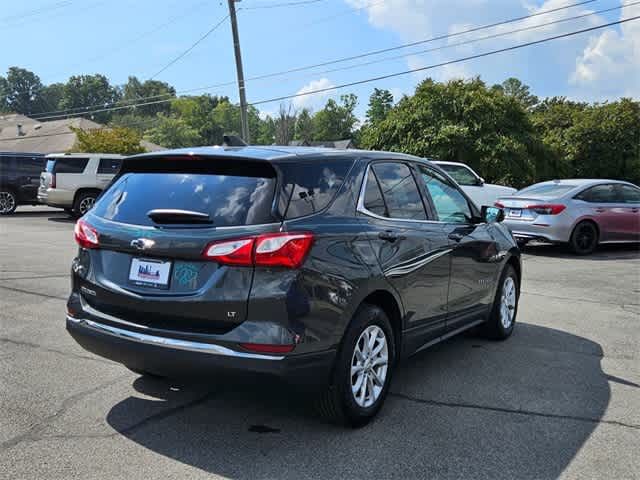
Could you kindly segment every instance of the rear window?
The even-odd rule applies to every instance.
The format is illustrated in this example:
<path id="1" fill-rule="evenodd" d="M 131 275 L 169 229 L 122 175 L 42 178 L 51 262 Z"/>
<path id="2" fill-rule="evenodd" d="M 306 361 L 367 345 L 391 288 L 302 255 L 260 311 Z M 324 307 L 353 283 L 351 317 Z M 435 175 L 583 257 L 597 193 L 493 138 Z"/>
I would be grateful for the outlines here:
<path id="1" fill-rule="evenodd" d="M 559 196 L 563 195 L 576 187 L 575 185 L 559 184 L 540 184 L 531 186 L 517 192 L 517 195 L 537 195 L 551 197 Z"/>
<path id="2" fill-rule="evenodd" d="M 279 212 L 286 212 L 285 219 L 296 218 L 312 214 L 321 210 L 328 206 L 342 185 L 353 162 L 352 158 L 332 158 L 330 159 L 320 159 L 316 161 L 292 162 L 285 162 L 278 164 L 283 176 L 283 182 L 279 208 Z"/>
<path id="3" fill-rule="evenodd" d="M 469 186 L 473 186 L 478 185 L 478 178 L 474 175 L 472 171 L 466 167 L 457 165 L 437 164 L 440 168 L 450 175 L 459 185 Z"/>
<path id="4" fill-rule="evenodd" d="M 154 209 L 179 209 L 199 212 L 208 214 L 216 227 L 259 224 L 274 221 L 271 211 L 276 182 L 275 177 L 256 176 L 207 173 L 126 173 L 102 196 L 93 209 L 94 214 L 103 218 L 123 223 L 148 226 L 155 225 L 146 213 Z"/>
<path id="5" fill-rule="evenodd" d="M 78 174 L 83 173 L 87 165 L 89 158 L 77 158 L 61 158 L 51 159 L 47 161 L 46 172 L 59 174 L 64 173 L 74 173 Z"/>

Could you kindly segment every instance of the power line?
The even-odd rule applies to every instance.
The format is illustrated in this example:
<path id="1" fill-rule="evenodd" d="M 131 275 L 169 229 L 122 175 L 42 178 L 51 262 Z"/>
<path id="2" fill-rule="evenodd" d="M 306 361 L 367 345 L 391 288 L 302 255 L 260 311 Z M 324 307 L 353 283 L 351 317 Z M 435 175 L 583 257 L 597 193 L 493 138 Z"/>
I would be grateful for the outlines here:
<path id="1" fill-rule="evenodd" d="M 635 20 L 640 19 L 640 16 L 636 16 L 584 29 L 553 36 L 508 47 L 465 57 L 418 68 L 403 71 L 339 85 L 310 91 L 253 102 L 249 105 L 256 105 L 274 102 L 331 91 L 381 80 L 396 77 L 440 67 L 464 62 L 493 55 L 548 42 L 581 34 L 624 23 Z"/>
<path id="2" fill-rule="evenodd" d="M 296 1 L 279 3 L 265 4 L 267 5 L 246 6 L 242 8 L 245 10 L 273 9 L 274 8 L 302 6 L 321 2 L 326 0 L 300 0 L 302 1 Z"/>
<path id="3" fill-rule="evenodd" d="M 66 7 L 73 3 L 73 0 L 64 0 L 66 1 L 61 1 L 45 6 L 39 8 L 8 16 L 0 18 L 0 22 L 9 22 L 26 18 L 39 15 L 39 14 L 48 12 L 49 11 Z"/>
<path id="4" fill-rule="evenodd" d="M 172 60 L 163 67 L 148 79 L 153 79 L 190 53 L 193 49 L 203 41 L 226 21 L 229 17 L 228 13 L 216 24 L 204 34 L 189 47 L 179 55 Z"/>
<path id="5" fill-rule="evenodd" d="M 374 77 L 330 87 L 284 96 L 248 103 L 253 106 L 267 103 L 271 103 L 340 89 L 405 75 L 449 65 L 460 63 L 497 54 L 511 51 L 556 40 L 586 33 L 640 19 L 640 15 L 616 21 L 587 28 L 523 43 L 518 44 L 503 48 L 439 63 L 417 68 Z M 94 111 L 93 113 L 99 113 L 105 111 L 111 111 L 117 109 L 130 108 L 130 106 L 124 106 L 122 107 L 108 108 Z M 159 100 L 157 101 L 142 103 L 137 105 L 140 106 L 157 104 L 166 102 L 171 100 Z M 0 139 L 0 141 L 14 140 L 15 138 L 10 139 Z M 37 138 L 34 136 L 30 137 L 16 137 L 19 138 Z"/>
<path id="6" fill-rule="evenodd" d="M 429 43 L 457 36 L 519 21 L 571 8 L 593 2 L 598 0 L 588 0 L 552 9 L 540 11 L 530 15 L 517 17 L 486 25 L 473 27 L 469 29 L 449 34 L 441 35 L 423 40 L 376 51 L 366 52 L 362 54 L 349 57 L 341 58 L 303 67 L 299 67 L 282 71 L 265 74 L 247 78 L 245 81 L 252 81 L 275 77 L 328 65 L 344 62 L 378 54 L 421 44 Z M 62 118 L 68 115 L 47 116 L 47 115 L 84 109 L 87 111 L 77 113 L 91 113 L 88 109 L 95 107 L 104 108 L 105 104 L 95 104 L 87 106 L 41 113 L 31 118 L 38 119 Z M 221 87 L 234 85 L 235 81 L 230 81 L 212 85 L 184 90 L 176 92 L 178 94 L 189 93 Z M 174 98 L 172 94 L 161 94 L 135 99 L 118 101 L 115 105 L 121 104 L 125 102 L 134 102 L 138 100 L 148 100 L 166 97 L 172 97 L 166 101 L 170 101 Z M 352 65 L 343 69 L 353 68 Z M 362 8 L 374 5 L 370 4 Z"/>

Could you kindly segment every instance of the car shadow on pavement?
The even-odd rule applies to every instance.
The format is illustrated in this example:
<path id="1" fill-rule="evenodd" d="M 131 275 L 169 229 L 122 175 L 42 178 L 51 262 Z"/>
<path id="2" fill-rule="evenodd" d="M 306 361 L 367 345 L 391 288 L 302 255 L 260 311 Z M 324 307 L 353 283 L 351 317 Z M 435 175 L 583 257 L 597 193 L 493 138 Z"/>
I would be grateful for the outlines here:
<path id="1" fill-rule="evenodd" d="M 604 244 L 599 246 L 593 254 L 581 256 L 575 254 L 570 251 L 568 247 L 543 243 L 528 244 L 523 250 L 523 253 L 535 257 L 545 257 L 567 259 L 573 259 L 597 261 L 633 259 L 640 258 L 640 243 L 618 244 Z"/>
<path id="2" fill-rule="evenodd" d="M 388 401 L 377 419 L 364 428 L 352 430 L 326 424 L 310 414 L 307 398 L 268 383 L 241 386 L 228 382 L 185 385 L 142 377 L 133 382 L 135 389 L 143 395 L 126 398 L 113 407 L 106 418 L 110 426 L 135 443 L 161 455 L 217 475 L 237 479 L 272 478 L 556 478 L 563 472 L 602 419 L 611 397 L 608 379 L 601 369 L 602 349 L 593 341 L 555 329 L 520 323 L 510 341 L 493 342 L 471 337 L 454 338 L 407 360 L 397 371 Z"/>

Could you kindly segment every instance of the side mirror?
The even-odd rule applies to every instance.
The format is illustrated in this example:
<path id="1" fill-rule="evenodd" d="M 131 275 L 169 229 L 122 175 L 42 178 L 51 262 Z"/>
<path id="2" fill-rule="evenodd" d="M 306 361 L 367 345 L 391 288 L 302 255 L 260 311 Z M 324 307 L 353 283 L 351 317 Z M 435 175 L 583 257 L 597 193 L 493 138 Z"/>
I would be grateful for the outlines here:
<path id="1" fill-rule="evenodd" d="M 482 177 L 478 177 L 477 184 L 479 186 L 483 186 L 485 183 L 485 179 Z"/>
<path id="2" fill-rule="evenodd" d="M 499 223 L 503 221 L 505 217 L 503 209 L 497 207 L 491 206 L 481 206 L 481 216 L 484 221 L 488 223 Z"/>

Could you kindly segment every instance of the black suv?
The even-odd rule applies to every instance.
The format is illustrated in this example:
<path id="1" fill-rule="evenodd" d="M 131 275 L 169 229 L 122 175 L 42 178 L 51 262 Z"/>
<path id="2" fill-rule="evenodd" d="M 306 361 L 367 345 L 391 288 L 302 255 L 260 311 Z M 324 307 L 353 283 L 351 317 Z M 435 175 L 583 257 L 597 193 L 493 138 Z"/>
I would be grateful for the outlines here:
<path id="1" fill-rule="evenodd" d="M 519 251 L 509 231 L 501 223 L 502 211 L 492 207 L 477 208 L 444 172 L 425 159 L 393 153 L 304 148 L 255 147 L 211 148 L 146 154 L 124 159 L 119 174 L 95 205 L 76 225 L 75 238 L 80 247 L 72 266 L 72 292 L 68 301 L 67 330 L 87 350 L 122 363 L 137 373 L 173 376 L 251 373 L 270 374 L 301 384 L 323 387 L 318 396 L 320 411 L 351 425 L 362 425 L 375 415 L 384 400 L 396 363 L 402 358 L 477 325 L 493 338 L 505 339 L 513 332 L 519 294 L 521 265 Z"/>
<path id="2" fill-rule="evenodd" d="M 45 159 L 43 154 L 35 153 L 26 153 L 0 152 L 0 215 L 8 215 L 14 213 L 18 205 L 27 204 L 38 205 L 37 192 L 39 185 L 41 172 L 45 170 Z"/>

